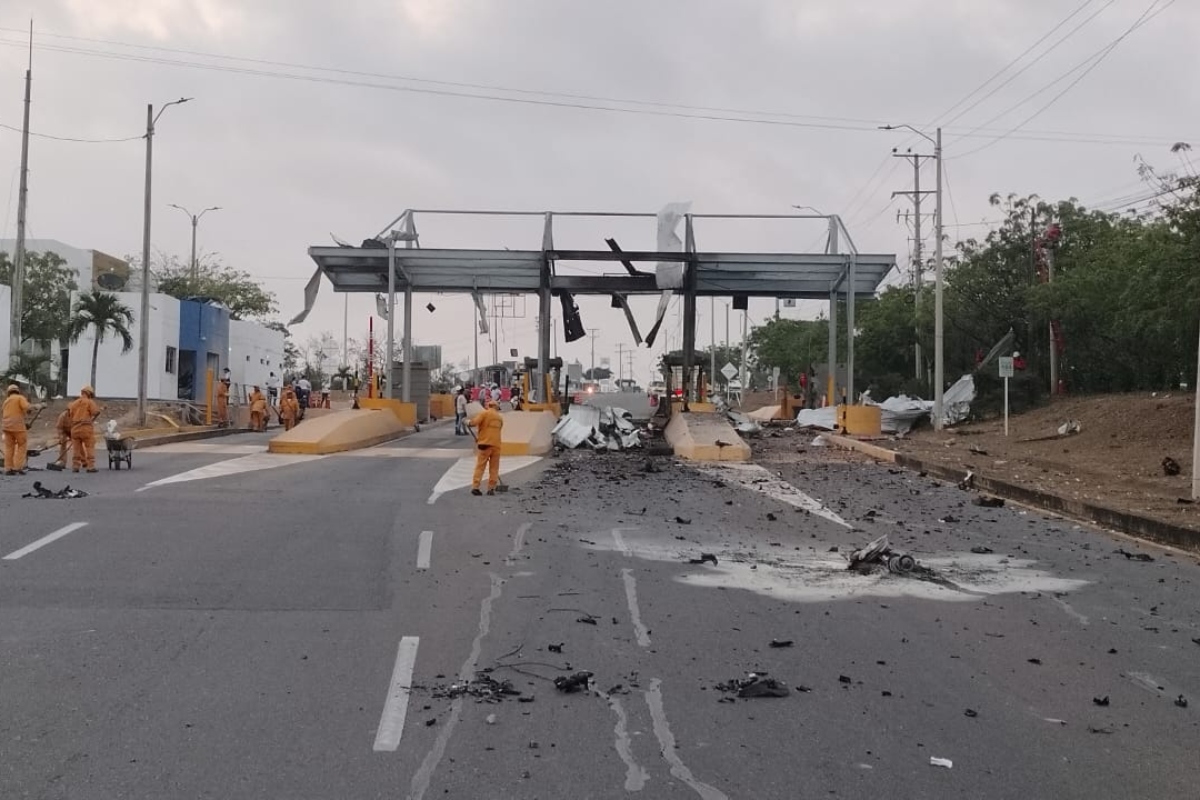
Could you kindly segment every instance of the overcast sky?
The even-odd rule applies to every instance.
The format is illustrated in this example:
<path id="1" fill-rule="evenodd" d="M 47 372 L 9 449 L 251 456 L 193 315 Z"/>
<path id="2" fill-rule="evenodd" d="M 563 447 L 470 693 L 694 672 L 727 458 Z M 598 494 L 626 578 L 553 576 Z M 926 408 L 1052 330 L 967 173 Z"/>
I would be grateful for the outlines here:
<path id="1" fill-rule="evenodd" d="M 20 129 L 28 21 L 35 20 L 32 131 L 80 140 L 137 137 L 144 131 L 146 104 L 195 97 L 163 114 L 155 140 L 153 248 L 187 258 L 191 223 L 168 202 L 190 207 L 223 206 L 200 224 L 200 247 L 259 278 L 277 295 L 284 319 L 301 309 L 303 284 L 314 269 L 305 248 L 374 235 L 405 208 L 655 211 L 669 201 L 691 201 L 697 213 L 784 213 L 798 203 L 843 216 L 861 252 L 895 253 L 906 266 L 909 232 L 895 216 L 909 201 L 889 195 L 912 187 L 912 168 L 890 148 L 931 149 L 918 137 L 874 130 L 880 124 L 945 125 L 948 235 L 983 235 L 991 192 L 1073 197 L 1095 205 L 1145 193 L 1134 167 L 1137 154 L 1166 171 L 1183 169 L 1171 142 L 1200 142 L 1197 70 L 1200 5 L 1192 0 L 740 0 L 612 0 L 602 3 L 526 0 L 5 0 L 0 15 L 0 125 Z M 120 255 L 141 252 L 144 142 L 78 143 L 35 137 L 31 144 L 29 234 Z M 472 357 L 471 303 L 465 297 L 417 297 L 414 340 L 443 344 L 450 361 Z M 474 224 L 417 219 L 423 247 L 539 247 L 540 224 Z M 701 248 L 820 250 L 820 229 L 800 222 L 790 229 L 706 225 L 697 231 Z M 622 314 L 603 298 L 581 300 L 585 326 L 596 329 L 596 361 L 633 344 Z M 15 233 L 20 135 L 0 127 L 0 239 Z M 635 225 L 564 225 L 557 244 L 597 248 L 614 233 L 627 249 L 653 244 L 653 221 Z M 293 330 L 301 342 L 324 329 L 342 336 L 343 300 L 325 284 L 310 320 Z M 499 350 L 536 356 L 532 297 L 525 318 L 505 321 Z M 372 296 L 350 298 L 350 336 L 364 339 Z M 591 362 L 591 340 L 557 347 L 566 358 Z M 635 358 L 635 378 L 647 382 L 653 357 L 643 347 Z M 679 343 L 677 313 L 653 354 Z M 1062 23 L 1049 37 L 980 92 L 977 88 Z M 751 323 L 774 313 L 773 301 L 752 302 Z M 709 303 L 700 301 L 700 344 L 708 342 Z M 636 305 L 644 330 L 651 326 L 653 300 Z M 717 303 L 717 339 L 724 339 L 725 310 Z M 491 345 L 481 340 L 480 363 L 490 362 Z M 1102 60 L 1083 62 L 1116 42 Z M 932 189 L 932 164 L 921 178 Z"/>

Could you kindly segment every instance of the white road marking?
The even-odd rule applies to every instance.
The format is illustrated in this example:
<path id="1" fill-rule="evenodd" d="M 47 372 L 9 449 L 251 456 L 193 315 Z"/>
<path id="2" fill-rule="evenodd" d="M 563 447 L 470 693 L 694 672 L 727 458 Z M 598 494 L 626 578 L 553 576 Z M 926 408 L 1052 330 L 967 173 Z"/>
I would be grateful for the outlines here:
<path id="1" fill-rule="evenodd" d="M 443 756 L 461 715 L 464 700 L 462 695 L 452 701 L 450 714 L 440 731 L 436 740 L 412 778 L 407 800 L 422 800 L 429 787 L 433 776 Z M 491 590 L 481 603 L 479 626 L 470 652 L 459 673 L 459 680 L 463 682 L 472 680 L 481 653 L 482 641 L 490 630 L 490 619 L 494 602 L 499 599 L 502 593 L 504 582 L 498 575 L 490 573 Z"/>
<path id="2" fill-rule="evenodd" d="M 427 570 L 430 568 L 433 531 L 427 530 L 421 532 L 419 537 L 418 552 L 416 566 L 417 570 Z"/>
<path id="3" fill-rule="evenodd" d="M 506 558 L 506 564 L 513 564 L 523 549 L 525 537 L 528 532 L 532 527 L 532 523 L 523 523 L 517 530 L 514 536 L 514 542 L 513 547 L 510 553 Z"/>
<path id="4" fill-rule="evenodd" d="M 335 457 L 402 458 L 456 459 L 461 458 L 466 451 L 458 448 L 411 448 L 378 447 L 366 449 L 347 451 L 331 454 Z"/>
<path id="5" fill-rule="evenodd" d="M 689 786 L 704 800 L 729 800 L 727 795 L 715 788 L 696 780 L 691 772 L 681 760 L 676 749 L 676 742 L 665 713 L 661 689 L 661 679 L 653 678 L 649 689 L 644 695 L 652 717 L 654 731 L 659 743 L 662 756 L 671 766 L 670 773 Z"/>
<path id="6" fill-rule="evenodd" d="M 211 454 L 234 455 L 247 455 L 264 452 L 268 449 L 266 445 L 243 445 L 196 442 L 178 442 L 159 445 L 150 445 L 145 448 L 145 452 L 156 454 Z"/>
<path id="7" fill-rule="evenodd" d="M 89 523 L 83 522 L 72 523 L 5 556 L 2 560 L 16 560 L 45 546 L 69 534 L 86 526 Z"/>
<path id="8" fill-rule="evenodd" d="M 806 511 L 812 514 L 847 528 L 854 527 L 838 515 L 826 507 L 818 500 L 806 494 L 791 484 L 777 477 L 761 465 L 728 463 L 723 465 L 697 468 L 701 473 L 737 484 L 749 490 L 761 493 L 775 500 Z"/>
<path id="9" fill-rule="evenodd" d="M 475 460 L 473 456 L 460 459 L 448 469 L 435 486 L 427 502 L 432 505 L 444 494 L 451 491 L 471 486 Z M 510 456 L 501 458 L 502 476 L 537 463 L 542 459 L 538 456 Z"/>
<path id="10" fill-rule="evenodd" d="M 645 648 L 650 646 L 649 631 L 642 622 L 637 598 L 636 581 L 633 575 L 633 570 L 627 568 L 622 570 L 622 575 L 625 587 L 627 602 L 638 645 Z"/>
<path id="11" fill-rule="evenodd" d="M 403 637 L 400 641 L 388 693 L 372 750 L 376 752 L 391 752 L 397 749 L 402 735 L 411 689 L 411 684 L 420 637 Z"/>
<path id="12" fill-rule="evenodd" d="M 627 792 L 637 792 L 642 790 L 650 778 L 650 774 L 635 761 L 633 754 L 632 741 L 628 731 L 628 717 L 619 699 L 613 696 L 600 692 L 596 692 L 606 699 L 617 717 L 617 721 L 614 730 L 615 741 L 614 746 L 619 756 L 625 764 L 627 769 L 624 787 Z"/>
<path id="13" fill-rule="evenodd" d="M 159 445 L 151 445 L 144 448 L 144 453 L 157 454 L 249 455 L 268 452 L 268 446 L 255 444 L 228 444 L 197 442 L 178 442 Z M 333 457 L 400 458 L 455 459 L 462 457 L 465 450 L 457 448 L 403 448 L 379 446 L 371 448 L 328 454 Z"/>
<path id="14" fill-rule="evenodd" d="M 627 557 L 633 555 L 625 542 L 620 528 L 616 528 L 612 530 L 612 534 L 617 550 Z"/>
<path id="15" fill-rule="evenodd" d="M 218 462 L 149 483 L 142 487 L 139 491 L 163 485 L 222 477 L 249 472 L 281 467 L 323 459 L 323 455 L 301 455 L 259 453 L 239 458 Z"/>

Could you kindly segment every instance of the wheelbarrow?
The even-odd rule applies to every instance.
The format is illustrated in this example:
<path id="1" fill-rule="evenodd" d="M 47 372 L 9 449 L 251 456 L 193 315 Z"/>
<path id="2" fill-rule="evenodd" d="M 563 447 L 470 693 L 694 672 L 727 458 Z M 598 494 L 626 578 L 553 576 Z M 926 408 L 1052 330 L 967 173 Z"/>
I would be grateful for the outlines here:
<path id="1" fill-rule="evenodd" d="M 136 440 L 131 437 L 106 437 L 105 438 L 109 469 L 120 470 L 123 462 L 127 470 L 132 468 L 132 453 L 135 447 Z"/>

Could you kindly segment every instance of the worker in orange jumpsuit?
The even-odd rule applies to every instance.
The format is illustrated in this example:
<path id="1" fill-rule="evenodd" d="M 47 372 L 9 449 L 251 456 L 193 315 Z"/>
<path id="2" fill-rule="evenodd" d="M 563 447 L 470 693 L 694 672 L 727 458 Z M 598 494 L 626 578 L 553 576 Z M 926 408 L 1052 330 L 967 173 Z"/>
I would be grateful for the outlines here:
<path id="1" fill-rule="evenodd" d="M 62 412 L 57 419 L 55 429 L 58 436 L 59 453 L 55 461 L 48 465 L 48 469 L 60 471 L 67 467 L 66 457 L 71 446 L 72 436 L 72 425 L 70 412 L 68 408 Z"/>
<path id="2" fill-rule="evenodd" d="M 295 425 L 300 412 L 299 402 L 293 389 L 290 384 L 285 386 L 280 404 L 279 411 L 280 419 L 283 424 L 285 431 L 291 430 Z"/>
<path id="3" fill-rule="evenodd" d="M 472 483 L 472 494 L 478 496 L 482 494 L 480 487 L 486 465 L 488 469 L 488 495 L 494 495 L 499 481 L 499 468 L 503 419 L 499 411 L 499 402 L 488 400 L 486 409 L 470 420 L 469 425 L 479 430 L 477 437 L 477 457 Z"/>
<path id="4" fill-rule="evenodd" d="M 24 474 L 27 460 L 27 431 L 26 416 L 32 407 L 17 385 L 8 385 L 2 408 L 2 426 L 4 445 L 4 466 L 6 475 Z"/>
<path id="5" fill-rule="evenodd" d="M 72 459 L 72 471 L 78 473 L 82 466 L 89 473 L 96 473 L 94 449 L 95 440 L 94 421 L 100 415 L 101 411 L 94 398 L 94 389 L 89 385 L 85 385 L 81 390 L 79 397 L 69 405 L 68 410 L 70 414 L 73 452 Z"/>
<path id="6" fill-rule="evenodd" d="M 265 397 L 261 391 L 259 386 L 255 385 L 249 399 L 251 429 L 255 431 L 265 431 L 267 418 L 267 402 Z"/>
<path id="7" fill-rule="evenodd" d="M 217 423 L 218 427 L 226 427 L 229 423 L 228 414 L 229 392 L 229 384 L 228 380 L 224 379 L 218 383 L 216 391 L 216 409 Z"/>

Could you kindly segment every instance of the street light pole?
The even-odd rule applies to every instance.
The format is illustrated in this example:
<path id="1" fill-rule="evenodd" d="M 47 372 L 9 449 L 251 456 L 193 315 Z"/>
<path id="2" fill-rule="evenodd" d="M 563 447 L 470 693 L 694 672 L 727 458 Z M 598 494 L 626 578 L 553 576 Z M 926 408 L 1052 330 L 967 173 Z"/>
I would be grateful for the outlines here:
<path id="1" fill-rule="evenodd" d="M 198 280 L 197 243 L 197 229 L 199 220 L 208 212 L 221 210 L 221 207 L 210 207 L 205 209 L 198 214 L 192 214 L 188 209 L 173 203 L 168 205 L 182 211 L 188 216 L 191 222 L 192 231 L 191 244 L 191 257 L 190 261 L 191 279 L 193 291 L 195 291 Z"/>
<path id="2" fill-rule="evenodd" d="M 151 242 L 152 162 L 152 147 L 156 121 L 168 107 L 188 102 L 191 98 L 181 98 L 161 106 L 156 116 L 153 104 L 147 105 L 146 151 L 145 170 L 141 300 L 139 319 L 139 350 L 137 415 L 139 427 L 144 427 L 146 422 L 146 407 L 148 383 L 149 319 L 150 248 Z"/>
<path id="3" fill-rule="evenodd" d="M 932 138 L 909 124 L 880 126 L 881 130 L 907 129 L 933 143 L 935 148 L 934 155 L 936 166 L 935 251 L 935 339 L 934 394 L 933 425 L 936 430 L 941 430 L 943 425 L 944 370 L 943 269 L 943 172 L 942 129 L 936 128 L 936 138 Z"/>

